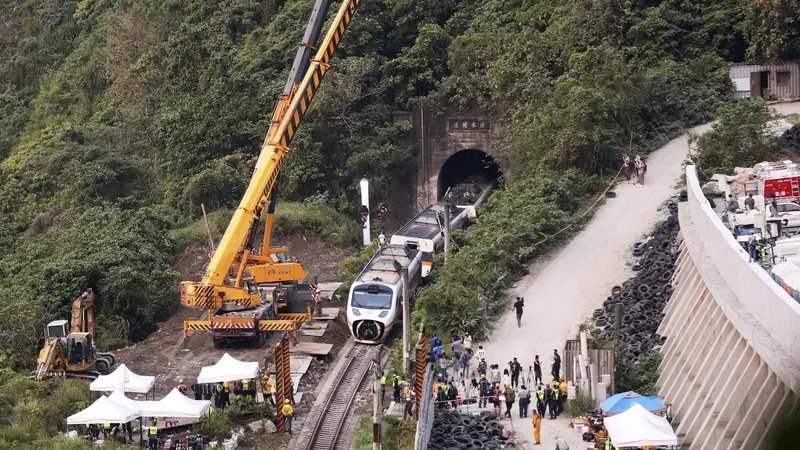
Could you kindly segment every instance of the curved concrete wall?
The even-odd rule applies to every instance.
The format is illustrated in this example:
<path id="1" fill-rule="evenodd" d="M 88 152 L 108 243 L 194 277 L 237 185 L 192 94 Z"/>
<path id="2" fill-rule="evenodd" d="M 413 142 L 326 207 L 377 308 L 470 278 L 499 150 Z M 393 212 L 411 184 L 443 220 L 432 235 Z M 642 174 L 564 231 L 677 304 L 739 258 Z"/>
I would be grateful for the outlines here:
<path id="1" fill-rule="evenodd" d="M 758 265 L 748 262 L 748 256 L 711 208 L 701 191 L 694 166 L 688 166 L 686 172 L 688 200 L 679 205 L 681 250 L 673 281 L 675 288 L 658 333 L 667 336 L 658 384 L 665 401 L 673 404 L 674 422 L 682 448 L 713 449 L 741 448 L 746 449 L 764 448 L 766 435 L 778 419 L 797 406 L 800 381 L 800 305 L 775 283 Z"/>

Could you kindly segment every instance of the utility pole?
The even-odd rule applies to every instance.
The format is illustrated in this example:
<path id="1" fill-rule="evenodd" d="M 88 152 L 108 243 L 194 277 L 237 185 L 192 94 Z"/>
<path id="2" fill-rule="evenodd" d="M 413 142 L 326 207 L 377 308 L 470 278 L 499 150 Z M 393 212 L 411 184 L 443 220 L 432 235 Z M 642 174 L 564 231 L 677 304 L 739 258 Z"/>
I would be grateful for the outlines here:
<path id="1" fill-rule="evenodd" d="M 402 338 L 403 352 L 403 373 L 410 374 L 410 357 L 409 353 L 410 349 L 410 321 L 409 290 L 409 278 L 408 267 L 403 267 L 401 272 L 402 280 L 403 312 L 403 334 Z"/>
<path id="2" fill-rule="evenodd" d="M 374 406 L 373 413 L 373 450 L 381 450 L 382 402 L 380 380 L 382 372 L 380 361 L 380 352 L 373 363 L 374 372 L 373 393 Z"/>
<path id="3" fill-rule="evenodd" d="M 450 243 L 450 207 L 450 203 L 446 200 L 443 201 L 444 209 L 444 225 L 443 229 L 444 233 L 444 262 L 446 265 L 448 259 Z"/>

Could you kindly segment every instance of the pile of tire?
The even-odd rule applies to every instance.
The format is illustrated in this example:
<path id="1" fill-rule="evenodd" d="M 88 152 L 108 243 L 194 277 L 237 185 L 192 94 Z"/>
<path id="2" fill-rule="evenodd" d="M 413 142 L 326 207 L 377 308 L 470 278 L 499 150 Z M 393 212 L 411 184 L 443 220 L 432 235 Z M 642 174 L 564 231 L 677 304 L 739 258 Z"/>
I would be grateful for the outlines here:
<path id="1" fill-rule="evenodd" d="M 617 348 L 624 356 L 636 361 L 652 350 L 660 349 L 666 338 L 656 333 L 663 317 L 663 311 L 673 291 L 671 282 L 678 253 L 677 235 L 680 229 L 677 214 L 679 201 L 685 201 L 686 195 L 685 191 L 667 200 L 663 206 L 669 213 L 668 218 L 661 223 L 650 238 L 637 242 L 632 249 L 634 276 L 627 280 L 622 285 L 614 286 L 611 293 L 603 303 L 603 307 L 594 311 L 595 327 L 591 334 L 600 343 L 613 342 L 617 335 L 615 324 L 615 315 L 617 304 L 623 304 L 623 316 L 618 335 Z"/>
<path id="2" fill-rule="evenodd" d="M 430 440 L 428 450 L 490 450 L 513 449 L 518 447 L 503 438 L 503 424 L 498 420 L 493 412 L 484 412 L 477 416 L 446 411 L 437 411 Z"/>

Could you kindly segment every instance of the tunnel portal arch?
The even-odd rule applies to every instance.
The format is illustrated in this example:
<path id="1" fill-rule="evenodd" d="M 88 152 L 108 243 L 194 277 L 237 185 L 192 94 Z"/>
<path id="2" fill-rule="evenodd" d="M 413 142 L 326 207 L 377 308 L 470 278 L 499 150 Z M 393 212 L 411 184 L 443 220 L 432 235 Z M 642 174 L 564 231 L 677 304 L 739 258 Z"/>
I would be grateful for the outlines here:
<path id="1" fill-rule="evenodd" d="M 460 183 L 474 181 L 480 183 L 493 182 L 499 179 L 502 175 L 502 170 L 498 163 L 492 156 L 481 150 L 475 149 L 462 149 L 448 157 L 442 165 L 439 171 L 437 183 L 437 197 L 440 199 L 444 196 L 448 189 Z"/>

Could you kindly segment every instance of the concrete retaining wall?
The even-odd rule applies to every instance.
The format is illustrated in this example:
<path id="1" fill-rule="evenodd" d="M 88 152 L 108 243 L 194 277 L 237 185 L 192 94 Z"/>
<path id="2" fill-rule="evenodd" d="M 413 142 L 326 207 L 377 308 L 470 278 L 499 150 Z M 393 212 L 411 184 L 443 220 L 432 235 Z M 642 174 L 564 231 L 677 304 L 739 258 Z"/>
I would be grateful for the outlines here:
<path id="1" fill-rule="evenodd" d="M 763 449 L 768 432 L 780 418 L 796 407 L 800 384 L 800 306 L 757 265 L 749 262 L 747 255 L 713 211 L 701 191 L 694 166 L 686 169 L 688 200 L 679 205 L 681 249 L 673 281 L 675 287 L 658 333 L 668 338 L 662 351 L 664 357 L 658 382 L 660 393 L 673 406 L 674 422 L 682 448 L 713 449 Z"/>

